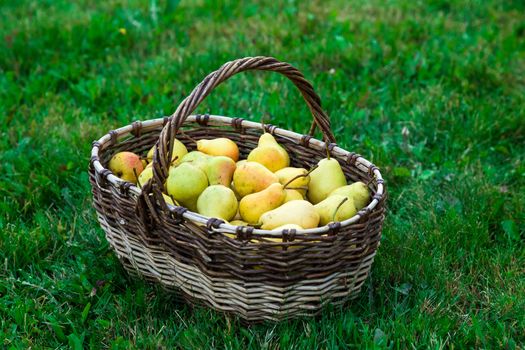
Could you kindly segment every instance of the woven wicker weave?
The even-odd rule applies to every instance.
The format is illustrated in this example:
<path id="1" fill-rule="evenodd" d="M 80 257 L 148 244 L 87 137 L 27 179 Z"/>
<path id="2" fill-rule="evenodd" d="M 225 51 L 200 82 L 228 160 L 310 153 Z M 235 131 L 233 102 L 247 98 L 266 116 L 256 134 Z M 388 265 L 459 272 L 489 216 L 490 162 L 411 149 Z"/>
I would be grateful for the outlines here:
<path id="1" fill-rule="evenodd" d="M 132 274 L 157 282 L 193 303 L 204 304 L 221 311 L 237 314 L 247 321 L 276 320 L 317 313 L 326 303 L 340 304 L 354 297 L 359 291 L 370 270 L 380 239 L 384 217 L 385 187 L 378 168 L 357 154 L 346 151 L 336 146 L 328 118 L 320 106 L 320 100 L 309 83 L 298 70 L 290 65 L 268 57 L 250 57 L 229 62 L 205 78 L 179 106 L 174 114 L 168 118 L 139 122 L 111 131 L 93 144 L 89 173 L 96 211 L 101 225 L 111 246 L 126 269 Z M 292 166 L 309 168 L 326 156 L 327 149 L 340 163 L 348 181 L 362 181 L 368 184 L 373 196 L 372 202 L 355 216 L 343 222 L 308 230 L 273 232 L 246 227 L 231 226 L 218 219 L 210 219 L 181 207 L 166 205 L 161 193 L 162 185 L 166 178 L 171 157 L 170 146 L 175 135 L 190 149 L 196 148 L 189 138 L 177 133 L 181 127 L 191 139 L 209 139 L 226 136 L 237 143 L 243 159 L 255 147 L 263 130 L 272 134 L 289 152 Z M 247 70 L 266 70 L 281 73 L 291 80 L 300 91 L 313 115 L 314 120 L 308 136 L 270 126 L 241 119 L 210 115 L 190 115 L 204 98 L 219 84 L 235 74 Z M 141 189 L 114 176 L 105 166 L 114 153 L 125 150 L 144 154 L 157 143 L 153 166 L 154 178 Z M 324 142 L 311 137 L 317 126 L 323 134 Z"/>

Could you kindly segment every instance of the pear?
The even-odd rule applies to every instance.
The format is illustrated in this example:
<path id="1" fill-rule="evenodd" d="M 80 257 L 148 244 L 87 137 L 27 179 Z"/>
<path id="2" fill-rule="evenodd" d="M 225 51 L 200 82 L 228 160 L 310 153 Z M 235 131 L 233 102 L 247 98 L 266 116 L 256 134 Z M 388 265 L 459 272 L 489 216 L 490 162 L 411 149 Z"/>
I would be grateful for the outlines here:
<path id="1" fill-rule="evenodd" d="M 139 188 L 142 188 L 153 176 L 153 168 L 151 167 L 146 167 L 140 174 L 138 178 L 137 184 Z"/>
<path id="2" fill-rule="evenodd" d="M 166 203 L 174 206 L 177 204 L 173 201 L 173 199 L 167 195 L 163 193 L 163 195 L 162 193 L 164 199 Z"/>
<path id="3" fill-rule="evenodd" d="M 330 196 L 337 194 L 338 195 L 342 195 L 354 200 L 353 201 L 355 206 L 358 211 L 365 207 L 369 204 L 370 198 L 370 194 L 367 185 L 362 182 L 355 182 L 355 183 L 337 188 L 330 193 Z"/>
<path id="4" fill-rule="evenodd" d="M 234 186 L 238 194 L 242 197 L 254 193 L 262 191 L 273 183 L 278 183 L 278 177 L 265 167 L 257 162 L 246 162 L 238 166 L 233 176 Z"/>
<path id="5" fill-rule="evenodd" d="M 302 200 L 304 199 L 303 195 L 299 190 L 293 189 L 285 189 L 285 194 L 286 194 L 285 198 L 284 203 L 294 200 Z"/>
<path id="6" fill-rule="evenodd" d="M 286 150 L 276 142 L 275 138 L 270 133 L 264 133 L 259 139 L 258 146 L 249 153 L 247 160 L 257 162 L 263 165 L 271 171 L 274 172 L 278 170 L 289 166 L 290 162 L 289 156 Z"/>
<path id="7" fill-rule="evenodd" d="M 137 182 L 137 178 L 144 169 L 142 162 L 139 156 L 134 153 L 125 151 L 115 154 L 110 160 L 108 166 L 109 170 L 115 174 L 115 175 L 123 180 L 136 184 Z"/>
<path id="8" fill-rule="evenodd" d="M 209 184 L 212 185 L 220 184 L 229 187 L 232 181 L 233 175 L 236 168 L 236 164 L 231 158 L 224 156 L 217 156 L 213 157 L 210 157 L 205 161 L 204 166 L 204 170 L 208 178 Z"/>
<path id="9" fill-rule="evenodd" d="M 169 175 L 166 181 L 166 187 L 168 194 L 181 204 L 191 210 L 195 212 L 198 197 L 208 185 L 208 180 L 205 173 L 197 167 L 188 162 L 179 164 L 179 166 L 170 168 Z"/>
<path id="10" fill-rule="evenodd" d="M 234 218 L 237 212 L 238 207 L 238 203 L 234 193 L 230 188 L 219 184 L 220 185 L 212 185 L 206 188 L 199 196 L 197 202 L 197 212 L 205 216 L 219 218 L 228 221 Z"/>
<path id="11" fill-rule="evenodd" d="M 180 205 L 175 201 L 173 201 L 173 199 L 169 196 L 164 193 L 162 193 L 163 198 L 166 203 L 167 204 L 175 206 L 178 205 L 176 206 Z M 152 196 L 152 194 L 149 195 Z"/>
<path id="12" fill-rule="evenodd" d="M 229 222 L 231 225 L 238 226 L 248 226 L 250 225 L 246 222 L 242 220 L 233 220 Z"/>
<path id="13" fill-rule="evenodd" d="M 343 221 L 350 218 L 356 214 L 357 210 L 352 199 L 341 195 L 335 194 L 328 197 L 314 206 L 315 209 L 320 216 L 320 225 L 324 226 L 331 222 L 338 222 Z"/>
<path id="14" fill-rule="evenodd" d="M 306 194 L 307 187 L 310 181 L 310 177 L 308 176 L 309 172 L 305 168 L 286 167 L 275 172 L 275 175 L 277 175 L 281 184 L 284 184 L 288 182 L 293 178 L 299 175 L 306 175 L 296 179 L 288 185 L 292 188 L 298 188 L 297 190 L 302 193 L 304 197 Z"/>
<path id="15" fill-rule="evenodd" d="M 143 168 L 146 168 L 148 165 L 149 164 L 147 160 L 145 159 L 141 159 L 141 162 L 143 166 Z"/>
<path id="16" fill-rule="evenodd" d="M 239 158 L 239 150 L 237 145 L 231 140 L 227 138 L 215 138 L 217 139 L 208 140 L 204 139 L 196 141 L 197 145 L 197 150 L 212 156 L 226 156 L 230 158 L 236 162 Z"/>
<path id="17" fill-rule="evenodd" d="M 200 169 L 205 172 L 206 172 L 207 165 L 206 167 L 207 162 L 213 157 L 199 151 L 192 151 L 188 153 L 181 159 L 181 163 L 187 162 L 192 164 L 192 165 L 196 166 Z"/>
<path id="18" fill-rule="evenodd" d="M 174 138 L 172 156 L 172 163 L 176 163 L 175 164 L 179 163 L 182 158 L 188 153 L 186 146 L 180 141 L 178 139 Z M 153 157 L 153 155 L 155 151 L 155 146 L 153 146 L 149 151 L 147 155 L 147 159 L 151 164 Z"/>
<path id="19" fill-rule="evenodd" d="M 193 162 L 197 160 L 207 160 L 210 156 L 202 152 L 198 151 L 191 151 L 182 157 L 181 162 Z"/>
<path id="20" fill-rule="evenodd" d="M 320 217 L 311 203 L 305 200 L 292 200 L 292 201 L 285 203 L 279 207 L 265 213 L 260 217 L 259 222 L 262 223 L 261 228 L 265 230 L 271 230 L 283 225 L 290 224 L 295 224 L 300 226 L 305 229 L 318 227 Z"/>
<path id="21" fill-rule="evenodd" d="M 284 186 L 279 183 L 274 183 L 260 192 L 249 194 L 242 198 L 239 204 L 239 211 L 243 220 L 251 224 L 257 224 L 261 215 L 280 206 L 283 202 L 285 198 Z"/>
<path id="22" fill-rule="evenodd" d="M 330 193 L 335 189 L 346 185 L 346 179 L 339 163 L 335 158 L 323 158 L 318 163 L 318 167 L 310 173 L 310 181 L 308 187 L 308 199 L 314 204 L 316 204 L 327 198 Z"/>

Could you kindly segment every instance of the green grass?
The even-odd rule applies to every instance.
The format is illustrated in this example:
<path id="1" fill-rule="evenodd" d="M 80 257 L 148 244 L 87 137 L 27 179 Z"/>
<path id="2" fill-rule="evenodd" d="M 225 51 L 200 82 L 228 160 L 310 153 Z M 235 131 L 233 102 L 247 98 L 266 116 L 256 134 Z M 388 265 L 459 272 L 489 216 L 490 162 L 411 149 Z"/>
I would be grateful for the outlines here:
<path id="1" fill-rule="evenodd" d="M 18 1 L 0 0 L 0 348 L 225 348 L 306 348 L 525 348 L 525 4 L 521 1 L 410 1 L 262 1 L 242 6 L 233 1 Z M 108 246 L 92 209 L 87 170 L 91 142 L 110 130 L 138 119 L 151 119 L 172 113 L 177 105 L 205 75 L 228 60 L 249 55 L 271 55 L 296 65 L 315 85 L 331 118 L 339 145 L 362 154 L 380 167 L 389 187 L 389 207 L 380 248 L 371 275 L 358 299 L 343 308 L 327 308 L 318 318 L 247 327 L 238 320 L 206 309 L 179 304 L 158 288 L 129 278 Z M 283 77 L 266 73 L 245 73 L 220 86 L 203 104 L 198 111 L 260 119 L 260 115 L 272 115 L 271 123 L 303 133 L 311 120 L 300 96 Z"/>

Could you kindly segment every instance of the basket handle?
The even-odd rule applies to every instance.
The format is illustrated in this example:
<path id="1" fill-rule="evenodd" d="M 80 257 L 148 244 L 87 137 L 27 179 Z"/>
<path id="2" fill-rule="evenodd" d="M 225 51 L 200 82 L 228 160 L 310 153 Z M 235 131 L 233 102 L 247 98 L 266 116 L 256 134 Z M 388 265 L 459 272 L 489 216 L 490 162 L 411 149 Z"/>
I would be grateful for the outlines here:
<path id="1" fill-rule="evenodd" d="M 259 57 L 248 57 L 235 60 L 226 63 L 217 70 L 208 75 L 198 86 L 196 86 L 189 96 L 185 98 L 170 117 L 168 124 L 164 127 L 160 134 L 153 160 L 153 168 L 159 170 L 160 180 L 165 180 L 169 169 L 171 154 L 171 146 L 179 128 L 181 127 L 186 119 L 209 94 L 213 89 L 232 76 L 243 71 L 254 70 L 273 71 L 282 74 L 292 81 L 300 91 L 312 114 L 314 121 L 308 135 L 312 136 L 315 130 L 315 126 L 319 127 L 325 140 L 329 142 L 335 142 L 334 136 L 331 130 L 330 121 L 328 115 L 322 110 L 321 106 L 320 97 L 316 94 L 312 85 L 308 82 L 300 71 L 288 63 L 280 61 L 272 57 L 257 56 Z"/>

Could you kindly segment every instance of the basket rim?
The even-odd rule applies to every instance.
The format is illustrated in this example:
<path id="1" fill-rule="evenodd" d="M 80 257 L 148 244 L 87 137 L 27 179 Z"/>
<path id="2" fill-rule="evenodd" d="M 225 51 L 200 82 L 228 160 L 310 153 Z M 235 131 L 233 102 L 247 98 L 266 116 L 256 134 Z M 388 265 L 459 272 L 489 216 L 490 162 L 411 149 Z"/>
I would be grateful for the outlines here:
<path id="1" fill-rule="evenodd" d="M 121 186 L 125 183 L 129 191 L 138 196 L 143 191 L 135 185 L 119 178 L 101 164 L 99 157 L 99 151 L 104 150 L 106 145 L 113 145 L 119 137 L 126 136 L 133 133 L 139 123 L 142 131 L 149 131 L 165 124 L 168 117 L 137 121 L 130 124 L 110 131 L 94 142 L 91 151 L 91 162 L 95 172 L 104 175 L 107 181 L 116 186 Z M 339 223 L 342 228 L 358 222 L 361 218 L 366 216 L 375 208 L 385 195 L 385 183 L 378 167 L 360 155 L 348 151 L 334 144 L 330 144 L 334 146 L 329 153 L 341 156 L 347 156 L 351 154 L 355 154 L 355 166 L 363 170 L 367 170 L 375 175 L 377 186 L 377 191 L 368 206 L 362 209 L 352 217 Z M 232 121 L 236 121 L 240 128 L 257 129 L 264 131 L 271 126 L 271 132 L 292 141 L 302 141 L 304 135 L 272 125 L 258 123 L 240 118 L 234 118 L 210 114 L 205 114 L 209 118 L 206 125 L 233 126 Z M 328 225 L 309 229 L 296 230 L 295 236 L 310 236 L 314 234 L 326 234 L 333 229 Z M 205 226 L 210 218 L 195 212 L 188 210 L 181 215 L 186 219 Z M 211 225 L 210 230 L 219 233 L 238 234 L 238 226 L 222 222 L 215 227 Z M 281 237 L 284 230 L 277 231 L 273 230 L 253 229 L 251 235 L 259 235 Z M 307 139 L 307 145 L 313 145 L 315 149 L 321 150 L 326 148 L 326 143 L 313 137 Z M 185 123 L 197 123 L 201 115 L 195 114 L 188 117 Z M 178 207 L 165 203 L 170 210 Z"/>

